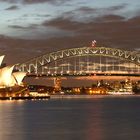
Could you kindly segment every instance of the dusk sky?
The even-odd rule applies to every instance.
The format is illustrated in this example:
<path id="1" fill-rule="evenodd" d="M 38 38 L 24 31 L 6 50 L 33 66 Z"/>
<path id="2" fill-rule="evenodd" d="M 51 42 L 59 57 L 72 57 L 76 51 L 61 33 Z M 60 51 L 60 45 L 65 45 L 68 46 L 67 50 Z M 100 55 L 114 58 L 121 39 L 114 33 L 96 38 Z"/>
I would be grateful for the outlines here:
<path id="1" fill-rule="evenodd" d="M 91 41 L 95 39 L 99 45 L 103 45 L 107 47 L 118 48 L 122 48 L 130 50 L 139 50 L 140 38 L 140 0 L 68 0 L 5 0 L 0 0 L 0 55 L 6 55 L 5 59 L 6 63 L 10 64 L 23 62 L 29 59 L 40 55 L 49 52 L 54 51 L 65 48 L 81 47 L 90 45 Z"/>

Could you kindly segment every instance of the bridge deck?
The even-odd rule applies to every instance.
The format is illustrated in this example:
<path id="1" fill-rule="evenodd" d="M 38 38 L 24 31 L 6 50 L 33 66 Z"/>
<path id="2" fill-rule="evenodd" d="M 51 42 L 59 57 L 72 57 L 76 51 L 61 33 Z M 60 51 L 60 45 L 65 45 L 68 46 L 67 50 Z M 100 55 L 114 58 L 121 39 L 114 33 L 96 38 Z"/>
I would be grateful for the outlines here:
<path id="1" fill-rule="evenodd" d="M 126 73 L 122 74 L 116 74 L 118 73 L 114 74 L 116 73 L 112 74 L 114 73 L 110 74 L 96 73 L 89 73 L 91 74 L 88 73 L 86 74 L 27 74 L 28 77 L 58 77 L 56 76 L 66 77 L 73 76 L 71 77 L 85 76 L 130 76 L 128 77 L 132 76 L 136 77 L 140 77 L 140 74 L 135 73 L 133 74 Z"/>

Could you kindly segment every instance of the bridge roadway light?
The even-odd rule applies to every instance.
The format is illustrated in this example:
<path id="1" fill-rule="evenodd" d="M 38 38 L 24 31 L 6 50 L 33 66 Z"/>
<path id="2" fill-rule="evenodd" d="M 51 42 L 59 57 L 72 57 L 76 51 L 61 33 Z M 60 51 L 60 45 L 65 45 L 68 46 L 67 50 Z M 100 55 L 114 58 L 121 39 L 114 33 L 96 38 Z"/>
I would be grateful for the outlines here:
<path id="1" fill-rule="evenodd" d="M 67 73 L 68 74 L 71 72 L 68 70 Z"/>
<path id="2" fill-rule="evenodd" d="M 80 74 L 82 74 L 82 71 L 80 71 Z"/>
<path id="3" fill-rule="evenodd" d="M 87 70 L 86 73 L 89 73 L 89 70 Z"/>
<path id="4" fill-rule="evenodd" d="M 63 75 L 63 71 L 61 71 L 60 74 Z"/>

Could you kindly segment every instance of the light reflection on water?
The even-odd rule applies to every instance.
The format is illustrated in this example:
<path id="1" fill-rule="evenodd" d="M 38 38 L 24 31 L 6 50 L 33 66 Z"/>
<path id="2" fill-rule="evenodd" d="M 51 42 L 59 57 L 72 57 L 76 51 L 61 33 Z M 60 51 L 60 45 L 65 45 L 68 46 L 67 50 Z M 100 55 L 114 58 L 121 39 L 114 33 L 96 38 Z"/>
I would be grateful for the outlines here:
<path id="1" fill-rule="evenodd" d="M 23 101 L 12 101 L 8 100 L 6 101 L 0 101 L 0 139 L 3 140 L 8 140 L 15 137 L 15 134 L 21 131 L 23 131 L 24 124 L 23 119 L 24 121 L 23 114 L 24 112 L 22 111 L 24 106 L 23 105 Z M 21 139 L 22 138 L 18 135 L 17 134 L 16 138 L 21 140 L 25 138 L 23 138 Z"/>
<path id="2" fill-rule="evenodd" d="M 52 140 L 111 140 L 136 140 L 140 139 L 140 132 L 139 134 L 140 126 L 140 108 L 139 110 L 140 102 L 140 97 L 123 98 L 106 98 L 84 99 L 70 99 L 42 101 L 0 101 L 0 140 L 47 140 L 45 139 Z"/>

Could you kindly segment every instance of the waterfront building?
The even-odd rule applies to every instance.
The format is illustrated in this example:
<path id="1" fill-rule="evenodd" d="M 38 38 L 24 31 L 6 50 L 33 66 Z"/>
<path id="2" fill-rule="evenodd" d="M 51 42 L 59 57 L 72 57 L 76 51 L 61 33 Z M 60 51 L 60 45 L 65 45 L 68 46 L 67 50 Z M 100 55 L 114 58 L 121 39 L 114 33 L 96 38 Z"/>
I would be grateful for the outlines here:
<path id="1" fill-rule="evenodd" d="M 107 94 L 108 89 L 105 87 L 93 87 L 95 88 L 90 88 L 86 89 L 87 94 L 93 95 L 94 94 Z"/>
<path id="2" fill-rule="evenodd" d="M 6 66 L 2 68 L 0 68 L 0 97 L 9 97 L 22 96 L 26 96 L 30 95 L 28 94 L 28 90 L 26 85 L 22 83 L 23 78 L 27 75 L 26 74 L 25 72 L 13 72 L 14 66 L 14 65 L 12 66 Z M 2 62 L 4 58 L 4 56 L 0 56 L 0 67 L 2 64 Z"/>

